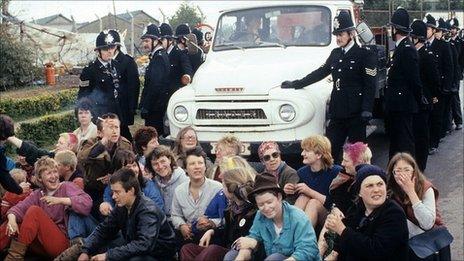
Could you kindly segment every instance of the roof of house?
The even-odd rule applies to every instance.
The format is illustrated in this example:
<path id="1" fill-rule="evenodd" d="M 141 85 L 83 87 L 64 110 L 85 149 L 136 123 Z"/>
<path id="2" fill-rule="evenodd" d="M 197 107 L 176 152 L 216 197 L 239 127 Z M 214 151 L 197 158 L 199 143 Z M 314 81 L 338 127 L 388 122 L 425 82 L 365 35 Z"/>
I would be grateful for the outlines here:
<path id="1" fill-rule="evenodd" d="M 135 10 L 137 11 L 128 12 L 134 16 L 141 14 L 143 14 L 154 20 L 158 23 L 159 23 L 159 21 L 151 16 L 147 14 L 147 13 L 142 10 Z M 123 19 L 130 21 L 131 18 L 129 14 L 127 12 L 125 13 L 117 14 L 117 16 Z"/>
<path id="2" fill-rule="evenodd" d="M 45 25 L 59 17 L 61 17 L 66 20 L 70 23 L 74 22 L 70 19 L 61 14 L 56 14 L 54 15 L 38 19 L 34 21 L 37 24 L 41 25 Z"/>

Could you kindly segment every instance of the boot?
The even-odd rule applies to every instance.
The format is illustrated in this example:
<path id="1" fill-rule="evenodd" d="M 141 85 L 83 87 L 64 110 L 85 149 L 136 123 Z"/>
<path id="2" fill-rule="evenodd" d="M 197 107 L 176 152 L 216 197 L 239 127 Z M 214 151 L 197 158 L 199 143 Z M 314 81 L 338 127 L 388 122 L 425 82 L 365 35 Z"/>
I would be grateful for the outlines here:
<path id="1" fill-rule="evenodd" d="M 62 252 L 61 254 L 54 259 L 54 261 L 70 261 L 77 260 L 82 251 L 83 242 L 82 238 L 78 237 L 70 241 L 70 247 Z"/>
<path id="2" fill-rule="evenodd" d="M 8 254 L 4 260 L 7 261 L 13 261 L 24 260 L 24 257 L 28 246 L 15 240 L 12 240 L 10 246 L 9 251 L 8 249 Z"/>

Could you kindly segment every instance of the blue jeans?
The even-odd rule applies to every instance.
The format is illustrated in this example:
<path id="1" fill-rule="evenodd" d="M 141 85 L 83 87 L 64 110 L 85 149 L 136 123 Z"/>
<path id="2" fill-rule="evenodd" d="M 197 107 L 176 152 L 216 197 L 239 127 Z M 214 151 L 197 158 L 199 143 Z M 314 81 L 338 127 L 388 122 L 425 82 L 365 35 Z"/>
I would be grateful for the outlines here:
<path id="1" fill-rule="evenodd" d="M 288 257 L 283 255 L 279 253 L 273 253 L 265 258 L 264 260 L 267 261 L 282 261 L 288 258 Z M 226 261 L 234 261 L 240 251 L 234 250 L 236 249 L 232 249 L 226 253 L 223 260 Z M 253 261 L 253 256 L 252 259 Z"/>
<path id="2" fill-rule="evenodd" d="M 68 236 L 70 240 L 71 240 L 78 237 L 85 238 L 91 234 L 96 227 L 98 223 L 97 222 L 91 215 L 87 216 L 85 216 L 78 214 L 73 211 L 71 211 L 69 215 L 68 224 Z"/>

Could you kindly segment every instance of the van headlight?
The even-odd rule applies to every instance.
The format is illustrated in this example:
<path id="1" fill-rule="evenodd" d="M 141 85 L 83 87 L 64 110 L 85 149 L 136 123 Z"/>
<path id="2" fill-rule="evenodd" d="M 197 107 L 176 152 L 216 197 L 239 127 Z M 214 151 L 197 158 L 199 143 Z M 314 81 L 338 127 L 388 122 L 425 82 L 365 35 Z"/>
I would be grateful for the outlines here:
<path id="1" fill-rule="evenodd" d="M 184 106 L 180 105 L 176 107 L 175 106 L 174 112 L 174 116 L 177 121 L 181 122 L 185 122 L 188 118 L 188 112 L 186 108 Z"/>
<path id="2" fill-rule="evenodd" d="M 280 118 L 285 121 L 288 122 L 292 121 L 295 117 L 296 113 L 294 108 L 292 105 L 288 104 L 285 104 L 280 107 L 279 112 Z"/>

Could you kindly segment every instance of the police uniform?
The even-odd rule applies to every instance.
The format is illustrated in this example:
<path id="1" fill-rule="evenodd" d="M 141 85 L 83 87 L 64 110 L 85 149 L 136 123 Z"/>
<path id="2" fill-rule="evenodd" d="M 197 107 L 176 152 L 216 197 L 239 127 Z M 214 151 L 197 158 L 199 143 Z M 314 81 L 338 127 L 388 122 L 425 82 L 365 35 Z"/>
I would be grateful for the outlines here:
<path id="1" fill-rule="evenodd" d="M 414 156 L 415 152 L 415 144 L 412 126 L 413 114 L 418 111 L 418 107 L 421 103 L 422 93 L 422 86 L 419 73 L 418 56 L 417 51 L 407 36 L 400 40 L 397 40 L 395 49 L 388 73 L 387 84 L 385 92 L 386 108 L 387 113 L 386 118 L 387 131 L 390 141 L 389 158 L 399 152 L 407 152 Z M 406 33 L 410 32 L 409 25 L 409 16 L 406 10 L 402 8 L 398 8 L 394 13 L 389 24 L 399 31 Z"/>
<path id="2" fill-rule="evenodd" d="M 136 112 L 140 90 L 140 83 L 138 69 L 137 65 L 134 60 L 130 55 L 123 53 L 118 47 L 118 54 L 112 59 L 115 61 L 115 65 L 120 73 L 120 86 L 119 105 L 121 109 L 120 122 L 121 120 L 121 135 L 132 142 L 132 136 L 128 126 L 133 125 L 134 123 L 134 116 Z M 120 45 L 120 37 L 118 32 L 114 30 L 109 30 L 115 39 L 115 44 Z"/>
<path id="3" fill-rule="evenodd" d="M 352 45 L 349 50 L 345 53 L 345 49 L 340 47 L 333 50 L 327 60 L 321 67 L 299 80 L 282 82 L 282 88 L 292 88 L 299 89 L 319 81 L 331 74 L 333 81 L 333 89 L 331 95 L 329 107 L 329 115 L 330 121 L 326 133 L 332 144 L 332 154 L 336 163 L 340 162 L 340 155 L 342 147 L 347 137 L 350 143 L 366 140 L 366 125 L 372 114 L 375 92 L 375 88 L 377 69 L 377 58 L 375 54 L 369 50 L 360 47 L 353 41 L 347 45 Z M 334 21 L 334 34 L 343 31 L 348 31 L 354 29 L 353 23 L 349 14 L 342 11 Z"/>
<path id="4" fill-rule="evenodd" d="M 455 36 L 456 37 L 450 39 L 450 43 L 456 49 L 457 55 L 457 60 L 455 64 L 455 88 L 453 88 L 452 96 L 450 102 L 450 111 L 451 109 L 450 118 L 451 123 L 454 119 L 455 126 L 456 124 L 456 129 L 461 129 L 463 121 L 462 120 L 462 115 L 460 98 L 459 96 L 460 82 L 463 78 L 464 54 L 464 42 L 459 37 Z M 457 19 L 453 18 L 448 21 L 450 28 L 454 29 L 459 30 L 459 24 Z"/>
<path id="5" fill-rule="evenodd" d="M 192 76 L 195 76 L 194 75 L 200 66 L 205 60 L 205 55 L 202 49 L 197 47 L 193 45 L 189 45 L 188 47 L 189 51 L 188 50 L 188 55 L 192 68 Z M 203 46 L 203 34 L 200 30 L 196 29 L 193 29 L 191 34 L 188 38 L 199 47 Z M 192 39 L 195 39 L 196 37 L 196 41 L 192 41 Z M 189 50 L 192 48 L 194 50 Z"/>
<path id="6" fill-rule="evenodd" d="M 429 127 L 433 101 L 433 97 L 437 97 L 439 93 L 438 85 L 439 87 L 440 78 L 437 66 L 434 60 L 433 52 L 429 50 L 423 45 L 417 49 L 419 60 L 419 67 L 420 77 L 422 84 L 422 94 L 426 101 L 420 105 L 417 112 L 413 114 L 413 132 L 415 144 L 415 159 L 421 171 L 424 171 L 426 167 L 428 158 L 430 133 Z M 415 20 L 411 25 L 412 32 L 410 33 L 411 37 L 418 39 L 420 42 L 424 43 L 426 38 L 427 30 L 425 23 L 419 20 Z"/>
<path id="7" fill-rule="evenodd" d="M 155 127 L 160 137 L 164 135 L 164 129 L 163 118 L 166 112 L 167 106 L 169 99 L 169 81 L 170 67 L 169 58 L 164 48 L 159 47 L 150 53 L 150 61 L 145 73 L 145 80 L 140 103 L 141 116 L 145 121 L 145 126 L 150 126 Z M 147 28 L 142 38 L 148 37 L 157 40 L 160 36 L 159 30 L 157 26 L 151 23 Z"/>
<path id="8" fill-rule="evenodd" d="M 108 113 L 114 113 L 121 117 L 121 111 L 117 101 L 120 90 L 119 83 L 120 79 L 120 75 L 113 61 L 105 62 L 99 58 L 95 59 L 97 60 L 91 62 L 88 66 L 84 67 L 80 76 L 80 82 L 79 86 L 78 99 L 85 97 L 89 98 L 93 104 L 92 112 L 93 116 L 93 120 L 95 120 L 102 115 Z M 97 37 L 95 50 L 105 47 L 114 46 L 114 37 L 106 31 L 102 31 Z"/>
<path id="9" fill-rule="evenodd" d="M 430 39 L 425 45 L 434 53 L 440 75 L 440 85 L 439 87 L 440 93 L 438 97 L 438 102 L 434 104 L 431 118 L 430 141 L 430 146 L 432 151 L 435 151 L 438 147 L 442 132 L 443 118 L 446 106 L 449 103 L 450 93 L 452 87 L 453 73 L 453 69 L 451 49 L 449 43 L 439 39 L 434 38 L 430 44 Z M 437 29 L 437 24 L 435 20 L 432 16 L 428 15 L 426 25 Z"/>

